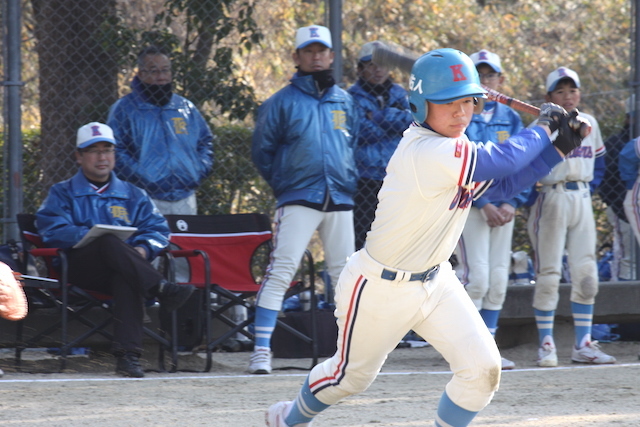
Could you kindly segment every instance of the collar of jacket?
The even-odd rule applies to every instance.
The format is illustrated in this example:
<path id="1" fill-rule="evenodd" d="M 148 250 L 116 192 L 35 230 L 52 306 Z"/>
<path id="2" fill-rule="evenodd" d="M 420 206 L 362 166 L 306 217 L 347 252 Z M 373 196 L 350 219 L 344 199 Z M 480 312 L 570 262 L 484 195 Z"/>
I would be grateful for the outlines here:
<path id="1" fill-rule="evenodd" d="M 74 196 L 98 195 L 80 169 L 76 175 L 71 178 L 71 185 Z M 129 199 L 129 193 L 126 184 L 116 176 L 112 170 L 110 181 L 110 186 L 101 196 L 105 196 L 125 199 Z"/>
<path id="2" fill-rule="evenodd" d="M 336 85 L 334 85 L 321 93 L 318 89 L 317 85 L 312 76 L 301 76 L 297 73 L 290 79 L 290 83 L 299 90 L 315 98 L 335 102 L 342 102 L 346 100 L 346 92 Z"/>
<path id="3" fill-rule="evenodd" d="M 138 77 L 135 76 L 130 85 L 134 97 L 140 108 L 145 109 L 179 109 L 179 97 L 176 93 L 172 93 L 171 99 L 168 103 L 163 106 L 159 106 L 152 104 L 147 101 L 142 93 L 141 83 Z"/>

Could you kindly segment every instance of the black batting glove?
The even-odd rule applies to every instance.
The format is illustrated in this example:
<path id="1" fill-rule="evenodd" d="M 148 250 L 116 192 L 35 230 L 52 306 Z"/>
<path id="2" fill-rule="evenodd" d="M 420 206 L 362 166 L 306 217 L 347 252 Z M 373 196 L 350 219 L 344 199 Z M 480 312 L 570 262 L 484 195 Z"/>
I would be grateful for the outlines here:
<path id="1" fill-rule="evenodd" d="M 555 147 L 559 149 L 565 156 L 581 145 L 582 141 L 588 134 L 587 129 L 591 125 L 585 119 L 578 117 L 579 111 L 576 108 L 560 121 L 558 129 L 558 134 L 553 143 Z"/>
<path id="2" fill-rule="evenodd" d="M 562 119 L 568 117 L 568 114 L 564 108 L 556 104 L 552 103 L 544 103 L 540 108 L 540 113 L 538 119 L 538 124 L 547 125 L 553 134 L 559 127 Z"/>

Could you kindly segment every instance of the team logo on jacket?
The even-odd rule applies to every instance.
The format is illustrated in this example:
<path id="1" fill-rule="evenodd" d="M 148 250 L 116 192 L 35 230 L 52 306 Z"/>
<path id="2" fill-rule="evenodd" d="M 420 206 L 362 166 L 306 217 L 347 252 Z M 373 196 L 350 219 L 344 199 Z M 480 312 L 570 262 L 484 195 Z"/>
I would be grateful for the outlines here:
<path id="1" fill-rule="evenodd" d="M 176 117 L 171 119 L 173 122 L 174 130 L 176 134 L 183 134 L 187 135 L 188 133 L 187 126 L 185 121 L 184 118 L 180 117 Z"/>
<path id="2" fill-rule="evenodd" d="M 129 217 L 128 216 L 128 212 L 126 208 L 122 206 L 111 206 L 110 209 L 112 217 L 112 218 L 117 219 L 121 219 L 128 224 L 130 223 Z"/>
<path id="3" fill-rule="evenodd" d="M 345 130 L 346 128 L 346 114 L 344 111 L 340 110 L 334 110 L 333 112 L 332 110 L 333 122 L 333 129 L 338 130 Z"/>

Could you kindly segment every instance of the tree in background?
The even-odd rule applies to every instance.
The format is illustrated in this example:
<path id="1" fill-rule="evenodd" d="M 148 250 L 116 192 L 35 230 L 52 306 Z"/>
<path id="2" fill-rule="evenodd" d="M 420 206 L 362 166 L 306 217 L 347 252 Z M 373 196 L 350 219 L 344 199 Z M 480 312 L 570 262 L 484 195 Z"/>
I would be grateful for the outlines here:
<path id="1" fill-rule="evenodd" d="M 101 47 L 100 40 L 96 37 L 106 17 L 115 15 L 115 0 L 32 0 L 39 67 L 39 86 L 41 123 L 42 177 L 41 183 L 46 190 L 54 183 L 70 176 L 70 171 L 76 169 L 74 159 L 68 154 L 74 151 L 76 131 L 80 126 L 94 120 L 103 121 L 110 104 L 117 99 L 117 64 L 111 54 Z"/>

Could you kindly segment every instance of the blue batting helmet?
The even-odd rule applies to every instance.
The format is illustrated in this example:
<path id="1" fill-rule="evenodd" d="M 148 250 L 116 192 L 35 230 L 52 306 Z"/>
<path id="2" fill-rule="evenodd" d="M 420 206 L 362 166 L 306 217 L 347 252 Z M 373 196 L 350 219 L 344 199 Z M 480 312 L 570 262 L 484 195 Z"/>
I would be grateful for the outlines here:
<path id="1" fill-rule="evenodd" d="M 471 59 L 463 52 L 449 48 L 444 48 L 429 52 L 421 56 L 413 65 L 409 84 L 410 92 L 409 100 L 413 118 L 419 123 L 423 123 L 427 116 L 427 100 L 436 104 L 443 104 L 467 97 L 486 98 L 486 92 L 480 84 L 478 73 Z"/>

